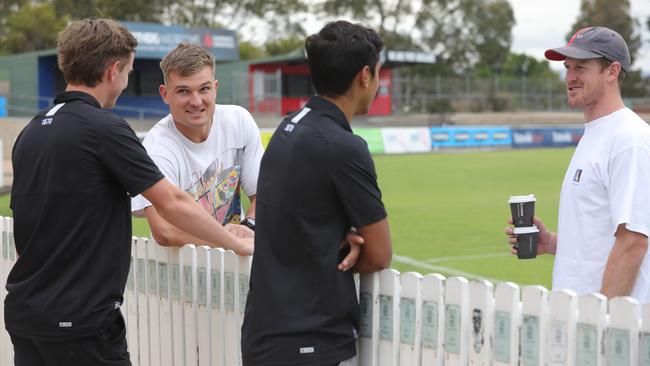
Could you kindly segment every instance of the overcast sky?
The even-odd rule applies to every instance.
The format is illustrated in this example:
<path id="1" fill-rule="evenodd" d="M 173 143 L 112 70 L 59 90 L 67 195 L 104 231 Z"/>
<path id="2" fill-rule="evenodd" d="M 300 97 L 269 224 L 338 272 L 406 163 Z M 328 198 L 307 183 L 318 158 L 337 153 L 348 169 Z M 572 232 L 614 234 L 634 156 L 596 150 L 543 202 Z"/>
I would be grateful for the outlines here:
<path id="1" fill-rule="evenodd" d="M 566 45 L 565 35 L 569 32 L 579 13 L 581 0 L 509 0 L 514 10 L 516 23 L 512 31 L 513 40 L 511 51 L 519 53 L 525 53 L 538 59 L 544 59 L 543 53 L 546 49 Z M 641 23 L 641 34 L 643 46 L 638 52 L 634 68 L 641 68 L 646 75 L 650 75 L 650 33 L 647 28 L 646 21 L 650 13 L 650 0 L 630 0 L 632 16 L 638 18 Z M 316 33 L 326 22 L 334 19 L 322 19 L 313 14 L 307 13 L 304 17 L 302 24 L 308 34 Z M 252 40 L 263 44 L 265 31 L 253 22 L 250 22 L 243 27 L 246 40 Z M 559 62 L 551 62 L 551 68 L 563 72 L 563 65 Z M 403 22 L 407 27 L 410 22 Z"/>
<path id="2" fill-rule="evenodd" d="M 509 0 L 515 13 L 516 24 L 512 31 L 513 37 L 512 52 L 525 53 L 542 60 L 544 51 L 549 48 L 563 46 L 566 42 L 565 37 L 578 16 L 580 8 L 580 0 L 546 0 L 542 1 L 526 0 Z M 634 67 L 643 69 L 645 74 L 650 74 L 650 33 L 644 23 L 650 14 L 650 0 L 631 0 L 631 16 L 638 17 L 642 24 L 642 37 L 643 47 L 639 50 Z M 551 62 L 551 66 L 557 70 L 562 70 L 562 65 L 558 62 Z"/>

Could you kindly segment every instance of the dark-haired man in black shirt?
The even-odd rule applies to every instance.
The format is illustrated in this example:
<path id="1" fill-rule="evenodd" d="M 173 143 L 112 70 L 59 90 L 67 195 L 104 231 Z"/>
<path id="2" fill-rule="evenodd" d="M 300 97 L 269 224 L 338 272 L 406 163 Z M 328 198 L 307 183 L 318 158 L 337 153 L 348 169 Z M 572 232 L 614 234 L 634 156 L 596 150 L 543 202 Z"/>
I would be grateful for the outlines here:
<path id="1" fill-rule="evenodd" d="M 65 92 L 56 97 L 55 106 L 41 112 L 21 132 L 14 146 L 12 157 L 14 176 L 11 199 L 16 247 L 19 257 L 8 277 L 5 304 L 5 322 L 14 346 L 16 366 L 130 365 L 123 318 L 119 310 L 128 274 L 131 243 L 130 197 L 142 193 L 166 220 L 207 242 L 219 243 L 242 254 L 252 254 L 252 241 L 232 236 L 185 193 L 165 179 L 139 142 L 134 132 L 122 118 L 104 109 L 113 107 L 118 96 L 126 88 L 137 42 L 127 29 L 106 18 L 72 22 L 59 36 L 57 47 L 59 64 L 68 84 Z"/>
<path id="2" fill-rule="evenodd" d="M 306 42 L 308 60 L 317 96 L 311 98 L 304 108 L 283 120 L 274 134 L 262 159 L 257 193 L 256 222 L 256 253 L 253 259 L 250 290 L 242 330 L 243 365 L 336 365 L 355 356 L 355 343 L 359 320 L 359 309 L 352 272 L 339 270 L 340 243 L 345 240 L 347 231 L 353 227 L 365 241 L 353 270 L 361 272 L 377 271 L 389 266 L 392 254 L 388 222 L 377 183 L 374 165 L 366 144 L 362 139 L 352 133 L 350 122 L 354 116 L 367 113 L 378 88 L 382 41 L 374 30 L 340 21 L 326 25 L 318 34 L 309 37 Z"/>

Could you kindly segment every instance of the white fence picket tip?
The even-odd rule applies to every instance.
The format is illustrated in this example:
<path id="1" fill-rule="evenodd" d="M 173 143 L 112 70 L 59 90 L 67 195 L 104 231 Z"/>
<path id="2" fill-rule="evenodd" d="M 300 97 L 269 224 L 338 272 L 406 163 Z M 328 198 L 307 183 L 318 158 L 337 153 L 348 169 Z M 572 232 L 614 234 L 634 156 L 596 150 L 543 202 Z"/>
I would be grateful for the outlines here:
<path id="1" fill-rule="evenodd" d="M 638 349 L 640 306 L 636 300 L 630 297 L 617 297 L 609 300 L 609 321 L 605 339 L 605 365 L 638 365 Z"/>
<path id="2" fill-rule="evenodd" d="M 379 356 L 378 360 L 380 366 L 394 366 L 398 365 L 399 359 L 399 298 L 399 272 L 393 269 L 385 269 L 379 272 L 379 313 L 380 318 L 379 325 Z"/>
<path id="3" fill-rule="evenodd" d="M 519 333 L 521 325 L 521 313 L 520 288 L 516 284 L 509 282 L 502 282 L 497 285 L 495 291 L 494 349 L 494 362 L 495 366 L 518 366 L 519 342 Z"/>
<path id="4" fill-rule="evenodd" d="M 211 325 L 211 360 L 212 366 L 225 366 L 225 337 L 226 339 L 225 326 L 224 295 L 224 257 L 225 251 L 221 248 L 213 248 L 210 253 L 211 272 L 210 281 L 211 292 L 210 301 L 211 315 L 210 319 Z"/>
<path id="5" fill-rule="evenodd" d="M 595 293 L 590 294 L 585 294 L 578 297 L 578 317 L 576 341 L 576 364 L 582 365 L 604 366 L 604 357 L 603 340 L 605 329 L 607 325 L 607 298 L 601 294 Z"/>
<path id="6" fill-rule="evenodd" d="M 445 289 L 445 318 L 444 341 L 445 365 L 450 366 L 464 366 L 468 364 L 469 356 L 468 341 L 469 327 L 470 323 L 468 314 L 469 308 L 469 283 L 467 279 L 462 277 L 451 277 L 446 280 Z"/>
<path id="7" fill-rule="evenodd" d="M 474 366 L 487 366 L 492 365 L 493 361 L 492 359 L 493 355 L 492 349 L 494 325 L 494 286 L 490 281 L 480 279 L 470 281 L 469 286 L 469 308 L 467 314 L 471 322 L 470 331 L 468 332 L 469 358 L 469 365 Z"/>
<path id="8" fill-rule="evenodd" d="M 197 325 L 197 315 L 196 311 L 197 301 L 197 268 L 196 247 L 190 243 L 181 248 L 180 255 L 181 281 L 181 294 L 183 314 L 183 318 L 185 330 L 184 334 L 185 338 L 185 365 L 197 365 L 198 361 Z"/>
<path id="9" fill-rule="evenodd" d="M 443 347 L 444 333 L 444 297 L 445 277 L 439 274 L 428 274 L 423 277 L 422 294 L 423 299 L 422 334 L 422 348 L 421 365 L 442 366 L 444 361 L 444 351 Z"/>
<path id="10" fill-rule="evenodd" d="M 200 246 L 196 248 L 197 260 L 197 279 L 196 284 L 197 292 L 197 326 L 198 366 L 210 366 L 212 357 L 211 354 L 211 335 L 210 306 L 209 302 L 210 294 L 210 281 L 211 265 L 210 248 L 206 246 Z"/>
<path id="11" fill-rule="evenodd" d="M 571 366 L 575 365 L 577 312 L 577 306 L 578 298 L 575 292 L 567 290 L 558 290 L 550 292 L 549 299 L 550 308 L 549 319 L 550 321 L 548 363 L 550 365 L 558 365 Z"/>
<path id="12" fill-rule="evenodd" d="M 158 244 L 153 240 L 147 240 L 146 247 L 147 264 L 146 267 L 147 274 L 146 279 L 147 298 L 149 317 L 149 332 L 150 362 L 151 365 L 162 365 L 161 356 L 162 351 L 161 347 L 160 330 L 160 305 L 158 299 L 158 287 L 157 248 Z"/>
<path id="13" fill-rule="evenodd" d="M 520 357 L 522 366 L 540 366 L 544 365 L 548 346 L 547 338 L 548 330 L 548 316 L 549 312 L 548 295 L 548 290 L 540 286 L 525 286 L 522 290 L 522 323 L 520 344 L 521 348 Z"/>
<path id="14" fill-rule="evenodd" d="M 423 278 L 420 273 L 412 272 L 408 272 L 401 275 L 400 280 L 400 336 L 399 365 L 419 365 L 421 360 L 422 298 L 422 282 Z"/>
<path id="15" fill-rule="evenodd" d="M 170 259 L 169 261 L 170 252 L 168 248 L 157 244 L 152 238 L 149 243 L 154 243 L 156 248 L 157 269 L 158 281 L 158 296 L 157 301 L 159 314 L 160 348 L 161 352 L 160 361 L 160 366 L 173 366 L 174 358 L 173 354 L 174 350 L 173 343 L 173 332 L 170 284 Z"/>
<path id="16" fill-rule="evenodd" d="M 361 366 L 378 366 L 379 333 L 379 272 L 360 274 L 360 295 L 359 297 L 360 309 L 359 350 L 359 361 Z"/>
<path id="17" fill-rule="evenodd" d="M 149 311 L 147 289 L 147 250 L 148 240 L 145 238 L 136 238 L 136 260 L 135 264 L 136 274 L 136 291 L 138 315 L 138 321 L 137 326 L 138 330 L 139 350 L 138 366 L 151 366 L 150 350 L 149 327 L 150 320 Z"/>

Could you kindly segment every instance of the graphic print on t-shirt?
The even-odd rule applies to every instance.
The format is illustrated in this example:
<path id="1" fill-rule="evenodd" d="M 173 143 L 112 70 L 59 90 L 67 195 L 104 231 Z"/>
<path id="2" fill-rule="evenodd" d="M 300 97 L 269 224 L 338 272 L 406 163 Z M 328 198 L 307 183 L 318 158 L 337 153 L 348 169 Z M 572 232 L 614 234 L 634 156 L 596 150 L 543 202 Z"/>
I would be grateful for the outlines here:
<path id="1" fill-rule="evenodd" d="M 240 178 L 241 173 L 240 154 L 238 151 L 234 166 L 223 168 L 219 159 L 210 164 L 203 173 L 186 191 L 191 196 L 195 199 L 197 203 L 219 222 L 224 225 L 228 223 L 239 223 L 241 217 Z M 197 176 L 201 173 L 196 173 Z"/>

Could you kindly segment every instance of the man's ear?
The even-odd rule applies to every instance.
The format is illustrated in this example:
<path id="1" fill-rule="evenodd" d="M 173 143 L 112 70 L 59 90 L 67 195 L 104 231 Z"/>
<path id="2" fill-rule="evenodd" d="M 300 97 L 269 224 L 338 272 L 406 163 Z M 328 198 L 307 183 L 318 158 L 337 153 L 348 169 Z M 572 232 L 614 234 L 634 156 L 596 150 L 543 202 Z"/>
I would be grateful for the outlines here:
<path id="1" fill-rule="evenodd" d="M 168 92 L 165 84 L 161 84 L 159 87 L 159 93 L 161 97 L 166 104 L 169 104 L 167 98 L 167 92 Z"/>
<path id="2" fill-rule="evenodd" d="M 364 66 L 360 72 L 360 80 L 361 84 L 365 89 L 369 86 L 372 79 L 372 71 L 368 65 Z"/>
<path id="3" fill-rule="evenodd" d="M 215 99 L 216 101 L 216 96 L 218 96 L 218 80 L 214 80 L 215 95 Z"/>
<path id="4" fill-rule="evenodd" d="M 617 80 L 620 73 L 623 72 L 622 69 L 621 65 L 618 61 L 614 61 L 610 66 L 610 70 L 608 76 L 611 81 Z"/>
<path id="5" fill-rule="evenodd" d="M 118 74 L 119 74 L 121 63 L 118 59 L 108 66 L 105 73 L 106 80 L 110 82 L 114 81 Z"/>

